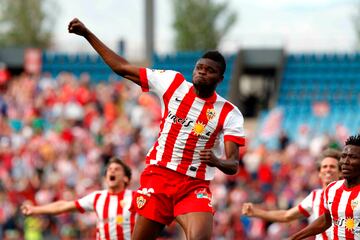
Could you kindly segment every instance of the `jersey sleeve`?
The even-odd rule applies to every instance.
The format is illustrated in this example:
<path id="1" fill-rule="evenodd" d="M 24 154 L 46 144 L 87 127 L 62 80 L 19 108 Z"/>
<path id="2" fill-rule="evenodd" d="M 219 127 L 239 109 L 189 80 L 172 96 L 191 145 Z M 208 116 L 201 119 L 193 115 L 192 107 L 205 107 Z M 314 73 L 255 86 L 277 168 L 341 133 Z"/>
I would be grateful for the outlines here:
<path id="1" fill-rule="evenodd" d="M 298 208 L 301 214 L 302 214 L 306 217 L 309 217 L 313 212 L 313 200 L 315 197 L 315 191 L 312 191 L 306 198 L 302 200 L 298 206 Z"/>
<path id="2" fill-rule="evenodd" d="M 141 87 L 143 92 L 149 92 L 149 91 L 153 92 L 159 96 L 162 96 L 170 86 L 171 84 L 177 76 L 181 76 L 183 79 L 183 76 L 179 73 L 175 71 L 169 70 L 159 70 L 144 68 L 140 68 L 140 72 L 139 73 L 140 77 L 140 81 Z"/>
<path id="3" fill-rule="evenodd" d="M 94 210 L 94 206 L 95 198 L 97 192 L 93 192 L 75 201 L 76 208 L 77 208 L 79 212 L 83 213 L 87 211 L 92 211 Z"/>
<path id="4" fill-rule="evenodd" d="M 235 107 L 229 112 L 229 113 L 225 120 L 223 129 L 224 141 L 231 141 L 236 143 L 240 146 L 244 146 L 245 144 L 245 136 L 243 124 L 244 124 L 244 119 L 240 111 Z"/>

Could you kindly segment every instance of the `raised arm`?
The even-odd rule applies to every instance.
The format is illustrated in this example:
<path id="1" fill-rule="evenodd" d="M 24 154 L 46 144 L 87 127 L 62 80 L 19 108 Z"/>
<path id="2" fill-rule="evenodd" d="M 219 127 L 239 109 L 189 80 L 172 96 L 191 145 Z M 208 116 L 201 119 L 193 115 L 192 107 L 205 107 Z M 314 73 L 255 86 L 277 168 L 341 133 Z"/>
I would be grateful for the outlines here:
<path id="1" fill-rule="evenodd" d="M 127 60 L 122 57 L 118 55 L 109 48 L 90 31 L 81 21 L 76 18 L 69 23 L 68 28 L 69 33 L 73 33 L 84 37 L 102 58 L 105 62 L 113 71 L 121 76 L 126 78 L 130 80 L 139 85 L 140 85 L 139 74 L 139 67 L 130 64 Z"/>
<path id="2" fill-rule="evenodd" d="M 52 215 L 56 215 L 62 213 L 74 211 L 77 209 L 74 201 L 65 201 L 62 200 L 39 206 L 35 206 L 28 204 L 24 204 L 21 206 L 21 210 L 23 214 L 27 216 L 30 215 L 48 214 Z"/>
<path id="3" fill-rule="evenodd" d="M 291 236 L 289 240 L 298 240 L 303 239 L 307 237 L 316 235 L 325 231 L 331 226 L 331 216 L 329 212 L 327 210 L 324 214 L 319 217 L 313 222 L 303 229 Z"/>
<path id="4" fill-rule="evenodd" d="M 298 208 L 299 207 L 294 207 L 290 209 L 286 210 L 264 210 L 256 207 L 251 203 L 244 203 L 242 207 L 242 214 L 251 217 L 255 217 L 263 219 L 267 221 L 276 222 L 288 222 L 303 217 Z"/>
<path id="5" fill-rule="evenodd" d="M 216 167 L 217 168 L 226 174 L 231 175 L 236 174 L 238 170 L 239 162 L 239 147 L 236 143 L 229 141 L 225 141 L 225 148 L 226 160 L 220 159 L 216 157 L 213 153 L 211 149 L 208 149 L 200 151 L 200 160 L 204 163 L 212 167 Z"/>

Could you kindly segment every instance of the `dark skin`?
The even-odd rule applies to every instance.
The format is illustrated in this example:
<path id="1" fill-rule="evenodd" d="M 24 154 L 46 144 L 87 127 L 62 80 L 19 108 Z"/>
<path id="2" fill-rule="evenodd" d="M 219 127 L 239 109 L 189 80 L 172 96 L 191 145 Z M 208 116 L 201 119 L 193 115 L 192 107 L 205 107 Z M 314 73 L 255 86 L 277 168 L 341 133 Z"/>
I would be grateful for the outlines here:
<path id="1" fill-rule="evenodd" d="M 121 76 L 130 80 L 140 86 L 139 67 L 132 65 L 125 59 L 114 52 L 110 49 L 93 34 L 82 22 L 75 18 L 69 23 L 68 30 L 70 32 L 84 37 L 103 59 L 105 62 L 113 71 Z M 223 74 L 218 63 L 210 59 L 201 58 L 197 62 L 193 72 L 193 80 L 194 90 L 197 96 L 201 98 L 206 98 L 210 97 L 214 94 L 216 87 L 223 79 Z M 210 212 L 194 212 L 177 216 L 175 220 L 182 226 L 186 235 L 187 239 L 211 239 L 213 216 Z M 203 150 L 200 153 L 200 160 L 210 166 L 217 168 L 226 174 L 236 174 L 238 167 L 238 160 L 239 156 L 238 151 L 238 144 L 228 141 L 225 144 L 226 161 L 216 157 L 211 149 Z M 139 216 L 136 222 L 133 235 L 133 239 L 156 239 L 164 227 L 163 224 L 147 219 L 143 216 Z"/>
<path id="2" fill-rule="evenodd" d="M 341 156 L 339 164 L 341 165 L 341 169 L 342 175 L 345 180 L 344 185 L 349 189 L 360 185 L 360 146 L 350 145 L 346 145 L 343 150 Z M 305 228 L 293 235 L 289 240 L 296 240 L 303 239 L 307 237 L 315 235 L 325 231 L 331 226 L 332 222 L 332 217 L 329 211 L 326 212 Z"/>

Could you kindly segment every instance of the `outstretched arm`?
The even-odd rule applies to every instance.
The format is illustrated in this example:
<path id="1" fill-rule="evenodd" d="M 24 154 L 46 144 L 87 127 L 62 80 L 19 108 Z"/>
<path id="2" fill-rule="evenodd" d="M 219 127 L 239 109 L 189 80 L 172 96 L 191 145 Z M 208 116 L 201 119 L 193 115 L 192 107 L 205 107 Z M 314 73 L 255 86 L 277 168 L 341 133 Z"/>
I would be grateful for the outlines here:
<path id="1" fill-rule="evenodd" d="M 62 213 L 69 212 L 76 210 L 76 206 L 74 201 L 65 201 L 61 200 L 55 202 L 39 206 L 35 206 L 28 204 L 23 204 L 21 207 L 22 213 L 27 216 L 30 215 L 47 214 L 54 215 Z"/>
<path id="2" fill-rule="evenodd" d="M 208 149 L 200 151 L 200 160 L 204 163 L 212 167 L 216 167 L 217 168 L 226 174 L 231 175 L 236 174 L 238 170 L 239 162 L 239 146 L 235 143 L 230 141 L 226 141 L 225 144 L 225 148 L 226 160 L 223 160 L 216 157 L 213 153 L 211 149 Z"/>
<path id="3" fill-rule="evenodd" d="M 251 217 L 255 217 L 263 219 L 267 221 L 276 222 L 288 222 L 303 217 L 298 208 L 299 207 L 294 207 L 290 209 L 286 210 L 264 210 L 256 207 L 251 203 L 244 203 L 242 207 L 242 214 Z"/>
<path id="4" fill-rule="evenodd" d="M 130 64 L 127 60 L 122 57 L 118 55 L 109 48 L 90 31 L 81 21 L 76 18 L 70 22 L 68 27 L 68 31 L 84 37 L 97 52 L 103 59 L 108 66 L 116 73 L 130 80 L 139 85 L 140 85 L 139 74 L 139 68 L 135 66 Z"/>
<path id="5" fill-rule="evenodd" d="M 309 225 L 292 236 L 291 236 L 289 240 L 298 240 L 303 239 L 309 236 L 313 236 L 323 232 L 327 230 L 331 225 L 331 216 L 329 212 L 328 211 L 326 212 Z"/>

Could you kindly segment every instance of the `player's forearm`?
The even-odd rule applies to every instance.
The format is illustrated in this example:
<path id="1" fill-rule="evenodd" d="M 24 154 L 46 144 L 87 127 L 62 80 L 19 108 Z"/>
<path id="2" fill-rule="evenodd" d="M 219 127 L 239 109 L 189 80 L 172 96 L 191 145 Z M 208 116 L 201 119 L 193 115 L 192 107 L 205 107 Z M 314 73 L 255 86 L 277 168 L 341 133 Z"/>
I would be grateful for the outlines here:
<path id="1" fill-rule="evenodd" d="M 62 201 L 59 201 L 44 205 L 40 206 L 33 207 L 32 212 L 32 214 L 46 214 L 55 215 L 73 210 L 74 208 L 71 202 L 60 200 Z"/>
<path id="2" fill-rule="evenodd" d="M 314 236 L 327 230 L 331 225 L 331 216 L 326 214 L 324 214 L 319 217 L 316 220 L 306 227 L 292 236 L 291 236 L 290 240 L 296 240 L 303 239 L 310 236 Z"/>
<path id="3" fill-rule="evenodd" d="M 286 213 L 288 212 L 285 210 L 270 210 L 270 211 L 259 209 L 254 209 L 253 212 L 253 217 L 257 217 L 270 222 L 287 222 L 291 220 L 292 220 Z"/>
<path id="4" fill-rule="evenodd" d="M 126 73 L 124 69 L 123 68 L 124 65 L 128 65 L 129 64 L 127 60 L 117 54 L 109 48 L 99 39 L 89 30 L 88 29 L 84 35 L 84 36 L 91 45 L 96 51 L 99 54 L 112 70 L 120 75 L 125 77 Z"/>
<path id="5" fill-rule="evenodd" d="M 224 173 L 228 175 L 233 175 L 237 173 L 239 165 L 238 160 L 220 160 L 219 159 L 218 164 L 216 167 Z"/>

